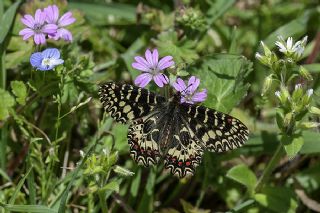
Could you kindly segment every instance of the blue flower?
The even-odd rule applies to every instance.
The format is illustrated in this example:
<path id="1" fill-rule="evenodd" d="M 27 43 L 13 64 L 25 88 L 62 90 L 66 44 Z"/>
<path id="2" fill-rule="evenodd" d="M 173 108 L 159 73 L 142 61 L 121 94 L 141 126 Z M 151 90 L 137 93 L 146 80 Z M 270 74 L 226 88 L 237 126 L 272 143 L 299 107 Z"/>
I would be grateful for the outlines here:
<path id="1" fill-rule="evenodd" d="M 58 49 L 54 48 L 49 48 L 41 52 L 37 52 L 32 54 L 30 58 L 30 62 L 33 67 L 34 67 L 38 70 L 47 71 L 47 70 L 51 70 L 56 66 L 61 64 L 64 63 L 64 60 L 60 59 L 60 53 Z"/>

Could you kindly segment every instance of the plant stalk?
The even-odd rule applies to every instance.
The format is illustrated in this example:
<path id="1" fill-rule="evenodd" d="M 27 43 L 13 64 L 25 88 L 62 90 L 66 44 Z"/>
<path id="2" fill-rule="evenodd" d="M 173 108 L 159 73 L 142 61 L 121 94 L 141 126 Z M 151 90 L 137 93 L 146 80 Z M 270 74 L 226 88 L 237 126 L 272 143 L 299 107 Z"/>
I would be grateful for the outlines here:
<path id="1" fill-rule="evenodd" d="M 278 163 L 281 157 L 282 153 L 282 145 L 280 142 L 276 150 L 271 159 L 267 165 L 265 169 L 259 179 L 255 187 L 255 193 L 260 192 L 264 185 L 268 180 L 269 179 L 271 174 L 275 167 Z"/>

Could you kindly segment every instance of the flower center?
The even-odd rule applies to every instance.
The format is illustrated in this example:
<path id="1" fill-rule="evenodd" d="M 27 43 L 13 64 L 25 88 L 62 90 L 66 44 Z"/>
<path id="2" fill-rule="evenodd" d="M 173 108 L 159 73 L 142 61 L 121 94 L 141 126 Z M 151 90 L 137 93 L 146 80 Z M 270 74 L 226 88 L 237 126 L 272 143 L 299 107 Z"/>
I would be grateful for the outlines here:
<path id="1" fill-rule="evenodd" d="M 42 66 L 46 66 L 49 67 L 53 65 L 53 63 L 54 59 L 48 58 L 44 58 L 42 61 Z"/>
<path id="2" fill-rule="evenodd" d="M 42 33 L 42 25 L 38 24 L 35 24 L 33 28 L 33 30 L 37 33 Z"/>
<path id="3" fill-rule="evenodd" d="M 156 75 L 160 72 L 159 71 L 157 67 L 153 67 L 152 69 L 151 67 L 151 73 L 152 75 Z"/>

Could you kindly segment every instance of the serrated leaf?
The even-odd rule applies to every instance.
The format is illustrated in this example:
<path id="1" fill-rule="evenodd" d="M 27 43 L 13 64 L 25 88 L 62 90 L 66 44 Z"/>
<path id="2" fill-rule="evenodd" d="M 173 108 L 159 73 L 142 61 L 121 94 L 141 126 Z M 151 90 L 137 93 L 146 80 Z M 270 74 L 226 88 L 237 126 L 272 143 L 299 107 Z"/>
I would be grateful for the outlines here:
<path id="1" fill-rule="evenodd" d="M 25 82 L 19 81 L 12 81 L 11 84 L 12 91 L 17 98 L 16 99 L 16 100 L 19 104 L 24 105 L 26 101 L 27 93 L 27 89 L 25 84 L 23 83 Z"/>
<path id="2" fill-rule="evenodd" d="M 208 107 L 213 108 L 226 113 L 230 112 L 232 108 L 236 106 L 246 94 L 249 87 L 249 83 L 245 83 L 244 79 L 252 70 L 252 63 L 245 58 L 241 56 L 226 54 L 217 54 L 209 56 L 203 58 L 196 64 L 190 68 L 190 72 L 194 75 L 200 78 L 200 86 L 208 90 L 208 95 L 207 99 L 204 104 Z"/>
<path id="3" fill-rule="evenodd" d="M 14 106 L 15 102 L 14 98 L 12 97 L 10 93 L 5 90 L 4 90 L 0 88 L 0 98 L 1 102 L 0 107 L 0 120 L 5 120 L 9 115 L 9 109 Z"/>
<path id="4" fill-rule="evenodd" d="M 304 140 L 302 136 L 300 135 L 295 135 L 293 136 L 282 136 L 281 138 L 281 142 L 284 146 L 286 152 L 289 158 L 293 158 L 301 149 L 304 143 Z"/>
<path id="5" fill-rule="evenodd" d="M 240 165 L 235 166 L 228 171 L 226 175 L 229 178 L 236 181 L 241 184 L 247 187 L 247 188 L 250 193 L 252 193 L 257 181 L 257 179 L 254 173 L 245 165 L 244 164 L 240 164 Z"/>
<path id="6" fill-rule="evenodd" d="M 257 202 L 261 205 L 273 211 L 273 212 L 290 213 L 294 213 L 298 205 L 294 194 L 290 189 L 282 187 L 273 187 L 275 188 L 270 187 L 266 187 L 263 191 L 262 193 L 255 194 L 254 197 Z"/>

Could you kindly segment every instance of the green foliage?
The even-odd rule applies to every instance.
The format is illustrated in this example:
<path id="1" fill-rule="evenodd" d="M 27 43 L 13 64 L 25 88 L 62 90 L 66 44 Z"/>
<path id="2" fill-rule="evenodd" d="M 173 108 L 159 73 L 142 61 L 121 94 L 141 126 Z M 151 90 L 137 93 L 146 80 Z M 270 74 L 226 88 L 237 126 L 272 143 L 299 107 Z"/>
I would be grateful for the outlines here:
<path id="1" fill-rule="evenodd" d="M 180 1 L 128 1 L 81 0 L 63 1 L 28 1 L 0 0 L 0 187 L 0 212 L 144 212 L 194 213 L 201 212 L 311 212 L 319 204 L 320 188 L 320 175 L 318 161 L 320 150 L 319 123 L 320 67 L 318 30 L 319 16 L 319 6 L 317 1 L 237 1 L 233 0 L 197 1 L 184 0 Z M 171 54 L 176 64 L 165 71 L 172 83 L 178 77 L 186 79 L 193 75 L 200 79 L 200 89 L 206 89 L 208 96 L 203 105 L 235 116 L 250 128 L 249 141 L 239 149 L 222 153 L 205 153 L 194 177 L 178 179 L 164 170 L 162 160 L 158 165 L 147 168 L 138 165 L 132 160 L 127 140 L 128 125 L 119 124 L 103 112 L 97 93 L 98 84 L 107 81 L 133 83 L 140 71 L 135 70 L 131 65 L 137 55 L 143 56 L 146 49 L 158 49 L 160 58 Z M 70 10 L 77 21 L 66 28 L 73 34 L 73 42 L 47 40 L 46 45 L 35 46 L 31 38 L 24 42 L 18 32 L 25 27 L 20 21 L 23 15 L 35 13 L 36 9 L 45 7 L 50 4 L 57 4 L 61 15 Z M 48 47 L 59 48 L 64 63 L 53 70 L 44 72 L 33 69 L 30 63 L 30 54 Z M 300 40 L 299 48 L 281 52 L 275 42 L 287 45 L 288 36 L 293 36 L 294 43 Z M 151 82 L 147 88 L 153 92 L 170 97 L 174 92 L 171 87 L 159 88 Z"/>
<path id="2" fill-rule="evenodd" d="M 257 179 L 255 175 L 246 165 L 240 164 L 230 169 L 226 175 L 227 177 L 236 181 L 242 184 L 248 188 L 250 194 L 252 194 L 255 186 L 257 182 Z"/>
<path id="3" fill-rule="evenodd" d="M 219 54 L 217 55 L 209 56 L 202 58 L 199 65 L 196 65 L 190 68 L 192 74 L 199 76 L 202 81 L 202 86 L 208 90 L 208 97 L 205 103 L 206 106 L 213 108 L 226 113 L 230 112 L 232 108 L 236 106 L 239 102 L 245 95 L 250 85 L 244 82 L 245 77 L 252 71 L 252 63 L 243 57 L 233 55 L 223 54 Z"/>

